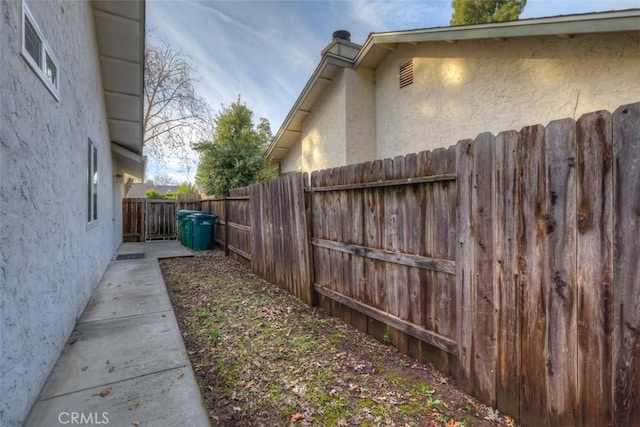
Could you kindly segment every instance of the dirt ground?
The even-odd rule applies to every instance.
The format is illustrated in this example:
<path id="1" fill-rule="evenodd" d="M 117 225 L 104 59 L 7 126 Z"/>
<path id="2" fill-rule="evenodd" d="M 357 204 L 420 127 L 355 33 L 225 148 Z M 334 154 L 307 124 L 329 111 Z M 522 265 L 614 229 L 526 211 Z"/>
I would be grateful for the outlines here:
<path id="1" fill-rule="evenodd" d="M 513 421 L 458 390 L 453 379 L 396 351 L 392 346 L 381 343 L 317 309 L 311 308 L 284 291 L 252 274 L 248 268 L 224 256 L 221 251 L 207 251 L 195 257 L 163 260 L 161 266 L 173 305 L 191 361 L 214 426 L 455 426 L 514 426 Z"/>

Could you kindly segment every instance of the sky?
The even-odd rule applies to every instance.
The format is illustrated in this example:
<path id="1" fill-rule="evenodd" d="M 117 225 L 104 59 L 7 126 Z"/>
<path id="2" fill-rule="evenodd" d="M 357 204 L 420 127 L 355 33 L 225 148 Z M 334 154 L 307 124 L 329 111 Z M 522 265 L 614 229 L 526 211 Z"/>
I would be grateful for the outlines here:
<path id="1" fill-rule="evenodd" d="M 333 32 L 338 29 L 348 29 L 353 43 L 363 44 L 370 32 L 379 32 L 448 26 L 452 11 L 450 0 L 165 0 L 146 0 L 146 24 L 152 38 L 164 40 L 186 57 L 196 69 L 198 94 L 208 101 L 214 113 L 240 98 L 254 113 L 255 122 L 263 116 L 270 121 L 273 134 L 277 132 L 320 60 L 320 51 L 331 42 Z M 636 8 L 640 7 L 640 0 L 528 0 L 520 19 Z M 148 164 L 147 178 L 168 178 L 176 182 L 193 181 L 196 162 L 188 171 L 175 159 L 166 159 L 166 166 Z"/>

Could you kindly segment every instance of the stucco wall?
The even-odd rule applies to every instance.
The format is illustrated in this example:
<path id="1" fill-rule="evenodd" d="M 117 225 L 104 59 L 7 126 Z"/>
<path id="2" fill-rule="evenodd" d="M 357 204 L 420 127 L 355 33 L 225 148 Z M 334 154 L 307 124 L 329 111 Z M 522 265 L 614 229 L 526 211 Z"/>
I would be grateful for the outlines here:
<path id="1" fill-rule="evenodd" d="M 302 156 L 302 171 L 309 171 L 337 166 L 346 164 L 345 140 L 346 136 L 345 93 L 345 70 L 341 69 L 336 72 L 331 83 L 312 108 L 311 113 L 304 122 L 301 136 Z"/>
<path id="2" fill-rule="evenodd" d="M 316 170 L 371 160 L 376 155 L 375 134 L 376 107 L 375 100 L 374 70 L 363 68 L 356 71 L 349 69 L 339 69 L 321 96 L 312 108 L 311 112 L 304 122 L 301 136 L 279 165 L 281 173 L 300 171 L 310 172 Z"/>
<path id="3" fill-rule="evenodd" d="M 402 45 L 388 56 L 376 71 L 377 139 L 377 159 L 453 145 L 460 139 L 474 138 L 481 132 L 489 131 L 495 133 L 537 123 L 545 124 L 552 120 L 568 117 L 578 118 L 581 114 L 601 109 L 612 110 L 625 103 L 636 102 L 640 99 L 639 73 L 640 65 L 640 32 L 593 36 L 577 36 L 565 39 L 557 37 L 457 42 L 453 44 L 443 42 L 412 46 Z M 415 76 L 413 85 L 399 89 L 398 72 L 400 66 L 414 57 Z"/>
<path id="4" fill-rule="evenodd" d="M 286 173 L 297 172 L 302 171 L 302 146 L 299 138 L 297 143 L 293 145 L 286 155 L 286 157 L 281 160 L 280 165 L 280 173 Z"/>
<path id="5" fill-rule="evenodd" d="M 0 426 L 18 426 L 26 416 L 114 251 L 113 208 L 113 175 L 109 140 L 91 8 L 89 3 L 72 0 L 61 2 L 27 1 L 32 13 L 59 62 L 60 101 L 55 99 L 21 56 L 21 1 L 1 1 L 2 25 L 0 43 L 2 58 L 0 80 L 0 257 L 1 264 L 0 321 L 1 341 L 0 374 Z M 99 164 L 98 205 L 99 219 L 96 227 L 87 228 L 87 141 L 89 137 L 97 146 Z"/>
<path id="6" fill-rule="evenodd" d="M 345 83 L 346 123 L 346 164 L 360 163 L 374 159 L 376 154 L 376 145 L 375 122 L 376 118 L 375 81 L 375 75 L 374 70 L 362 67 L 356 71 L 344 69 Z"/>

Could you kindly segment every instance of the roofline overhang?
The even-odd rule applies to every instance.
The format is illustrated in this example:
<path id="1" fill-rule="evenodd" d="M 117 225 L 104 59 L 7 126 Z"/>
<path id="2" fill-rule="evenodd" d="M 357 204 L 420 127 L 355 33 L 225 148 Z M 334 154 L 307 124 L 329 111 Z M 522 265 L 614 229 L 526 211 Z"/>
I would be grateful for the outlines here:
<path id="1" fill-rule="evenodd" d="M 111 146 L 111 152 L 118 159 L 120 166 L 119 171 L 126 173 L 142 180 L 145 174 L 147 157 L 134 152 L 112 141 Z"/>
<path id="2" fill-rule="evenodd" d="M 282 124 L 265 153 L 264 157 L 268 159 L 271 157 L 278 141 L 282 138 L 285 132 L 290 131 L 298 132 L 298 129 L 294 130 L 290 127 L 298 114 L 309 114 L 301 108 L 304 103 L 310 96 L 315 91 L 321 90 L 316 83 L 329 71 L 333 71 L 337 68 L 353 68 L 354 65 L 352 61 L 340 56 L 333 54 L 330 52 L 326 52 L 291 109 Z"/>
<path id="3" fill-rule="evenodd" d="M 380 49 L 389 52 L 395 49 L 395 45 L 402 43 L 457 42 L 455 41 L 488 39 L 503 40 L 508 38 L 546 36 L 568 36 L 578 34 L 601 33 L 627 31 L 640 31 L 640 8 L 626 10 L 558 16 L 545 18 L 536 18 L 496 23 L 420 29 L 375 33 L 371 33 L 353 61 L 326 52 L 321 61 L 294 104 L 272 141 L 265 154 L 266 159 L 272 158 L 276 149 L 281 148 L 284 152 L 290 149 L 277 147 L 279 142 L 287 131 L 300 131 L 289 128 L 297 115 L 302 113 L 301 106 L 314 91 L 320 91 L 324 88 L 317 84 L 325 70 L 330 66 L 357 69 L 361 66 L 375 68 L 382 59 L 375 63 L 366 63 L 367 58 L 373 50 Z M 280 161 L 282 157 L 274 160 Z"/>
<path id="4" fill-rule="evenodd" d="M 107 110 L 107 118 L 111 139 L 120 146 L 138 155 L 142 155 L 144 136 L 143 122 L 144 102 L 144 74 L 146 5 L 145 0 L 136 0 L 121 2 L 114 2 L 107 0 L 92 0 L 93 12 L 102 75 L 103 89 Z M 127 30 L 113 34 L 114 28 Z"/>
<path id="5" fill-rule="evenodd" d="M 500 40 L 510 38 L 544 36 L 565 36 L 581 34 L 629 31 L 640 31 L 640 9 L 627 9 L 629 10 L 559 16 L 546 18 L 535 18 L 497 23 L 456 26 L 374 33 L 370 34 L 354 61 L 354 68 L 361 66 L 373 48 L 379 45 L 391 45 L 401 43 L 453 42 L 467 40 L 492 39 Z"/>

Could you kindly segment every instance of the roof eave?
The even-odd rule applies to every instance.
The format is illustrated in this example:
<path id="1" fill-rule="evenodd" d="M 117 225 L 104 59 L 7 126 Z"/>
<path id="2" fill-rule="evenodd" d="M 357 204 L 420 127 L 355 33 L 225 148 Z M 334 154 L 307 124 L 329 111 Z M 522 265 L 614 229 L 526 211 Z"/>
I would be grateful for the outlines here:
<path id="1" fill-rule="evenodd" d="M 371 33 L 354 61 L 354 68 L 361 66 L 373 66 L 366 61 L 371 52 L 380 45 L 394 45 L 400 43 L 449 42 L 484 39 L 502 39 L 520 37 L 553 36 L 640 30 L 640 9 L 629 9 L 631 10 L 584 14 L 520 20 L 496 23 L 433 28 L 377 33 Z"/>
<path id="2" fill-rule="evenodd" d="M 109 131 L 111 141 L 142 158 L 143 140 L 144 71 L 145 37 L 145 0 L 116 2 L 107 0 L 92 0 L 95 27 Z M 139 174 L 139 166 L 135 172 Z M 141 165 L 143 171 L 145 165 Z"/>
<path id="3" fill-rule="evenodd" d="M 287 132 L 300 132 L 302 129 L 294 129 L 292 125 L 302 115 L 306 115 L 309 113 L 302 108 L 306 101 L 322 90 L 319 83 L 329 72 L 333 73 L 336 68 L 353 68 L 353 62 L 330 52 L 326 52 L 291 109 L 285 119 L 272 141 L 265 154 L 265 158 L 277 161 L 281 161 L 282 157 L 274 158 L 274 151 L 279 148 L 278 146 Z"/>

